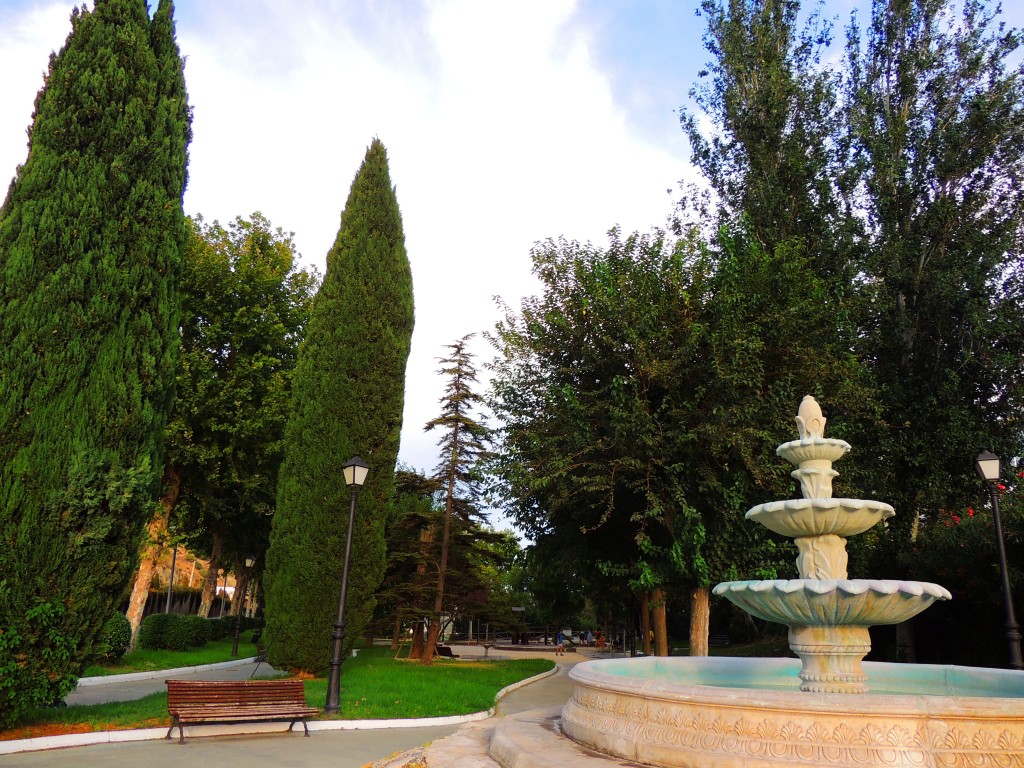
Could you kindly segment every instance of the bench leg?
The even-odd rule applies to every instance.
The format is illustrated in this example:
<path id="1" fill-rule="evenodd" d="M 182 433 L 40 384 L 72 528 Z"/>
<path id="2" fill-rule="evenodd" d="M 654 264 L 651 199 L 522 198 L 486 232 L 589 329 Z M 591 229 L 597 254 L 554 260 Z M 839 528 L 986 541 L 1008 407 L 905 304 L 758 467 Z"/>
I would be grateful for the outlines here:
<path id="1" fill-rule="evenodd" d="M 184 743 L 183 729 L 183 725 L 177 716 L 173 716 L 171 725 L 165 738 L 170 738 L 176 725 L 179 729 L 179 744 Z"/>
<path id="2" fill-rule="evenodd" d="M 305 719 L 300 720 L 302 721 L 292 721 L 289 727 L 288 731 L 291 732 L 296 722 L 301 722 L 304 728 L 304 734 L 307 738 L 310 735 L 308 729 L 307 723 Z"/>

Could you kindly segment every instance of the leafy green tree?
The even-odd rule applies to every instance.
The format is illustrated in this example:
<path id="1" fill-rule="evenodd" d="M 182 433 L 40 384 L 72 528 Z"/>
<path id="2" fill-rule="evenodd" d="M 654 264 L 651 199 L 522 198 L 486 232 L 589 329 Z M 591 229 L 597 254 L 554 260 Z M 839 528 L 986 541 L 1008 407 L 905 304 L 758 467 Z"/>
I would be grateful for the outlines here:
<path id="1" fill-rule="evenodd" d="M 844 437 L 845 425 L 871 416 L 871 381 L 865 369 L 842 342 L 840 305 L 827 279 L 817 276 L 799 242 L 781 243 L 766 252 L 744 221 L 719 233 L 703 321 L 707 330 L 701 357 L 706 375 L 702 386 L 692 393 L 695 419 L 689 429 L 698 449 L 693 453 L 690 466 L 693 483 L 686 492 L 691 503 L 704 510 L 702 558 L 706 566 L 694 591 L 693 620 L 701 620 L 709 597 L 706 590 L 718 581 L 742 578 L 774 578 L 777 571 L 792 572 L 794 550 L 785 538 L 781 547 L 743 515 L 754 504 L 795 495 L 789 465 L 775 455 L 776 446 L 797 436 L 793 418 L 804 395 L 816 394 L 830 414 L 840 415 L 830 422 L 830 433 Z M 707 639 L 691 636 L 691 648 Z"/>
<path id="2" fill-rule="evenodd" d="M 863 334 L 862 356 L 871 361 L 880 391 L 884 426 L 868 449 L 878 458 L 875 488 L 898 512 L 888 527 L 888 545 L 879 552 L 891 564 L 894 550 L 906 553 L 923 516 L 936 521 L 941 510 L 958 509 L 978 492 L 972 461 L 982 446 L 1010 456 L 1020 454 L 1019 418 L 1024 352 L 1021 237 L 1024 206 L 1024 66 L 1020 65 L 1021 32 L 1003 28 L 985 4 L 967 0 L 957 21 L 954 4 L 946 0 L 875 1 L 866 34 L 854 25 L 848 31 L 849 131 L 860 161 L 861 182 L 855 204 L 864 212 L 868 237 L 863 286 L 873 311 Z"/>
<path id="3" fill-rule="evenodd" d="M 590 581 L 594 593 L 608 594 L 626 581 L 654 610 L 657 653 L 667 653 L 665 606 L 674 593 L 691 592 L 691 653 L 706 652 L 709 617 L 709 587 L 719 580 L 747 576 L 773 577 L 779 568 L 791 569 L 777 543 L 742 517 L 753 504 L 787 495 L 790 485 L 774 448 L 792 435 L 791 419 L 804 393 L 827 393 L 823 401 L 852 408 L 863 399 L 864 373 L 847 349 L 836 343 L 834 299 L 797 245 L 781 244 L 767 253 L 743 222 L 722 232 L 712 248 L 698 242 L 613 236 L 608 250 L 562 243 L 534 251 L 535 267 L 545 287 L 544 297 L 525 300 L 521 317 L 510 314 L 499 328 L 493 409 L 501 422 L 502 450 L 495 470 L 508 492 L 506 508 L 537 542 L 537 555 Z"/>
<path id="4" fill-rule="evenodd" d="M 533 250 L 534 272 L 543 283 L 543 295 L 525 299 L 520 312 L 509 311 L 492 338 L 498 351 L 490 405 L 499 420 L 501 445 L 494 468 L 507 513 L 543 548 L 539 552 L 558 553 L 559 565 L 589 581 L 595 591 L 605 591 L 612 576 L 618 584 L 626 573 L 635 591 L 660 591 L 656 599 L 663 604 L 665 592 L 698 577 L 702 536 L 699 513 L 686 499 L 687 458 L 691 449 L 689 392 L 701 370 L 694 359 L 701 334 L 702 274 L 700 253 L 691 242 L 671 242 L 663 235 L 622 237 L 613 229 L 607 249 L 563 241 L 548 241 Z M 664 653 L 667 646 L 663 622 L 658 631 Z"/>
<path id="5" fill-rule="evenodd" d="M 182 207 L 190 124 L 181 60 L 174 37 L 173 3 L 162 0 L 152 21 L 142 0 L 98 0 L 93 10 L 74 10 L 66 44 L 51 59 L 44 87 L 36 99 L 27 161 L 20 167 L 0 211 L 0 539 L 0 580 L 0 725 L 10 723 L 25 706 L 52 703 L 68 692 L 130 577 L 142 528 L 150 517 L 159 491 L 164 422 L 171 403 L 178 317 L 178 279 L 186 232 Z"/>
<path id="6" fill-rule="evenodd" d="M 200 216 L 191 222 L 181 287 L 181 347 L 177 378 L 177 398 L 167 430 L 167 486 L 174 483 L 175 495 L 150 524 L 150 542 L 142 559 L 128 611 L 137 631 L 153 567 L 161 551 L 171 509 L 179 501 L 177 527 L 186 532 L 191 547 L 211 556 L 210 570 L 215 575 L 220 566 L 239 567 L 249 555 L 261 560 L 267 546 L 290 398 L 290 382 L 317 283 L 316 275 L 298 268 L 293 238 L 257 212 L 247 219 L 239 217 L 227 227 L 205 223 Z M 202 615 L 208 612 L 213 596 L 212 584 L 202 603 Z"/>
<path id="7" fill-rule="evenodd" d="M 701 6 L 707 18 L 712 84 L 693 92 L 717 127 L 704 138 L 693 115 L 683 116 L 696 161 L 717 193 L 725 220 L 746 216 L 750 232 L 768 255 L 781 246 L 798 248 L 823 285 L 836 326 L 830 348 L 853 350 L 870 376 L 856 375 L 862 398 L 821 393 L 837 433 L 855 445 L 856 453 L 842 466 L 845 483 L 895 505 L 897 518 L 853 542 L 851 557 L 877 573 L 907 577 L 933 556 L 923 549 L 948 539 L 941 530 L 918 541 L 919 526 L 933 526 L 977 493 L 971 460 L 983 445 L 1007 455 L 1020 454 L 1019 408 L 1022 358 L 1021 191 L 1024 68 L 1019 63 L 1021 32 L 998 24 L 998 12 L 974 0 L 959 5 L 947 0 L 875 0 L 866 31 L 854 22 L 847 28 L 847 56 L 840 69 L 822 67 L 820 53 L 830 34 L 813 11 L 809 25 L 797 31 L 799 4 L 791 0 L 709 2 Z"/>
<path id="8" fill-rule="evenodd" d="M 374 612 L 374 595 L 384 575 L 386 561 L 384 527 L 392 497 L 403 408 L 405 372 L 414 321 L 411 274 L 397 200 L 390 178 L 385 146 L 374 138 L 352 185 L 335 244 L 327 255 L 327 270 L 314 303 L 306 337 L 300 349 L 293 385 L 292 410 L 287 430 L 265 579 L 268 657 L 277 666 L 317 671 L 328 665 L 343 560 L 345 526 L 338 523 L 348 506 L 349 492 L 343 480 L 342 464 L 357 453 L 371 465 L 367 482 L 359 496 L 348 587 L 346 646 L 361 634 Z"/>
<path id="9" fill-rule="evenodd" d="M 424 664 L 431 664 L 441 626 L 441 617 L 445 602 L 445 586 L 453 540 L 453 517 L 463 524 L 455 529 L 469 532 L 481 493 L 479 467 L 488 455 L 489 430 L 473 413 L 484 399 L 473 388 L 478 379 L 472 355 L 467 348 L 472 333 L 447 346 L 451 353 L 439 360 L 442 366 L 438 372 L 447 379 L 440 415 L 426 424 L 425 430 L 443 429 L 438 445 L 441 449 L 441 461 L 435 470 L 435 479 L 441 487 L 444 509 L 434 600 L 425 644 L 421 659 Z"/>

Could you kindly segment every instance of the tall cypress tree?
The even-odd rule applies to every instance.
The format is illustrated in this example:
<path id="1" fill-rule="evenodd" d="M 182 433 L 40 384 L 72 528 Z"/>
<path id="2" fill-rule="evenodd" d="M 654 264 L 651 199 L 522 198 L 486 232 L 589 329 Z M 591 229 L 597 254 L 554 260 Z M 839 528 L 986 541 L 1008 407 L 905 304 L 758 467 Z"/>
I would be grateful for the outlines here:
<path id="1" fill-rule="evenodd" d="M 171 402 L 178 319 L 178 276 L 186 232 L 182 206 L 190 125 L 181 59 L 174 36 L 172 2 L 163 0 L 151 21 L 144 0 L 97 0 L 93 11 L 74 10 L 71 33 L 60 52 L 52 56 L 45 84 L 36 100 L 27 161 L 20 167 L 0 211 L 0 702 L 0 726 L 13 721 L 24 707 L 61 699 L 94 649 L 99 630 L 125 587 L 135 564 L 140 534 L 158 494 L 164 421 Z"/>
<path id="2" fill-rule="evenodd" d="M 413 327 L 413 293 L 400 213 L 390 178 L 385 146 L 374 138 L 352 185 L 335 243 L 327 255 L 327 270 L 315 301 L 293 380 L 293 411 L 286 433 L 285 458 L 279 475 L 278 496 L 265 577 L 268 658 L 276 666 L 318 671 L 328 664 L 341 575 L 349 495 L 342 476 L 342 465 L 356 453 L 370 464 L 370 474 L 359 497 L 348 583 L 346 646 L 360 634 L 373 612 L 375 591 L 383 578 L 385 565 L 384 520 L 392 493 L 403 411 L 405 372 Z"/>

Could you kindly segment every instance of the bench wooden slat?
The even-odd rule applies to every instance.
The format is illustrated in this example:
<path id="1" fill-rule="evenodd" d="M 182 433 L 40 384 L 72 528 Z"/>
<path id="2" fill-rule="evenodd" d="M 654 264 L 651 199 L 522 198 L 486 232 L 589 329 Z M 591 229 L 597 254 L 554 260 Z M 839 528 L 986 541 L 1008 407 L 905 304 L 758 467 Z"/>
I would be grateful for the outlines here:
<path id="1" fill-rule="evenodd" d="M 320 713 L 317 708 L 309 707 L 305 701 L 304 683 L 300 678 L 285 679 L 229 681 L 183 680 L 166 680 L 168 695 L 168 709 L 172 717 L 172 724 L 167 735 L 169 739 L 176 725 L 179 729 L 179 744 L 184 742 L 183 727 L 184 723 L 290 720 L 289 732 L 296 722 L 302 722 L 306 736 L 308 736 L 307 718 Z"/>

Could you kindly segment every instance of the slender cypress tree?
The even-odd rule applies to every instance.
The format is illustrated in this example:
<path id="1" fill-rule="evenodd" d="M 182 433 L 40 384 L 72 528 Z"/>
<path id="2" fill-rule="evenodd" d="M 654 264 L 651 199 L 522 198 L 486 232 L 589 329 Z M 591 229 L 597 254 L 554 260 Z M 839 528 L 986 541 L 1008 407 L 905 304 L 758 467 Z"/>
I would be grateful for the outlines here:
<path id="1" fill-rule="evenodd" d="M 370 474 L 359 496 L 348 585 L 346 647 L 359 635 L 373 613 L 374 593 L 383 578 L 385 565 L 384 522 L 392 493 L 403 411 L 405 372 L 413 327 L 413 293 L 400 213 L 390 178 L 385 146 L 374 138 L 352 185 L 335 243 L 327 255 L 327 270 L 316 298 L 294 376 L 292 416 L 286 432 L 285 458 L 279 475 L 278 496 L 265 577 L 268 658 L 275 666 L 320 671 L 328 664 L 340 582 L 350 495 L 342 475 L 342 465 L 356 453 L 370 464 Z"/>
<path id="2" fill-rule="evenodd" d="M 46 82 L 35 103 L 27 161 L 20 167 L 0 211 L 0 701 L 0 726 L 13 721 L 26 706 L 50 703 L 65 696 L 94 649 L 99 630 L 123 592 L 135 564 L 141 530 L 159 493 L 163 428 L 171 400 L 177 332 L 180 259 L 186 236 L 182 206 L 190 125 L 181 58 L 175 41 L 172 2 L 163 0 L 151 21 L 144 0 L 96 0 L 94 10 L 74 10 L 70 35 L 60 52 L 52 56 Z"/>

